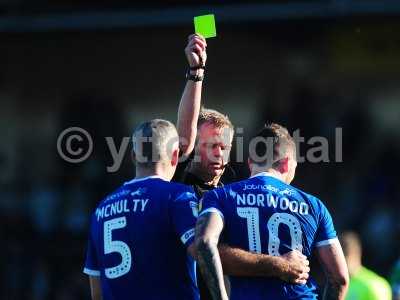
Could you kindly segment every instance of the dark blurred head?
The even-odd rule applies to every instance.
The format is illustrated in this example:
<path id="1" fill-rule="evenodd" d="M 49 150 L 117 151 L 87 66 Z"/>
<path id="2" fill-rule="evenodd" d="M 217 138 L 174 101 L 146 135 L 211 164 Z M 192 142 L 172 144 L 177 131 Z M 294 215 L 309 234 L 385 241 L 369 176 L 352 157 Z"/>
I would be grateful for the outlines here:
<path id="1" fill-rule="evenodd" d="M 234 127 L 228 117 L 214 110 L 202 108 L 200 112 L 197 127 L 198 129 L 195 148 L 195 155 L 201 159 L 197 162 L 197 170 L 201 173 L 201 177 L 211 180 L 216 177 L 220 177 L 224 170 L 226 163 L 228 162 L 229 158 L 234 131 Z"/>
<path id="2" fill-rule="evenodd" d="M 350 276 L 357 272 L 361 266 L 362 248 L 361 241 L 357 233 L 351 231 L 347 231 L 342 233 L 339 237 L 348 266 Z"/>
<path id="3" fill-rule="evenodd" d="M 178 137 L 177 131 L 174 125 L 169 121 L 161 119 L 154 119 L 140 124 L 135 130 L 133 134 L 133 155 L 137 168 L 140 168 L 154 171 L 159 170 L 163 173 L 164 177 L 168 179 L 172 178 L 176 168 L 178 161 L 179 152 Z"/>
<path id="4" fill-rule="evenodd" d="M 270 124 L 266 124 L 253 138 L 250 143 L 249 150 L 250 154 L 249 159 L 250 170 L 254 169 L 267 171 L 272 169 L 280 173 L 285 182 L 289 184 L 293 180 L 297 166 L 296 155 L 296 147 L 293 139 L 286 128 L 276 123 L 272 123 Z"/>

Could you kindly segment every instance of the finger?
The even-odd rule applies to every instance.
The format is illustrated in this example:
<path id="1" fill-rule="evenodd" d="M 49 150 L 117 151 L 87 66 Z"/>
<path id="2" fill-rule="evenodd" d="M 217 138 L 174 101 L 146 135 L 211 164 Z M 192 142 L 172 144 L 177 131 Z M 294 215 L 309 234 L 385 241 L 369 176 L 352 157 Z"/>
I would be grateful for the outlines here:
<path id="1" fill-rule="evenodd" d="M 197 43 L 190 43 L 190 45 L 189 43 L 185 49 L 185 51 L 191 51 L 189 52 L 195 51 L 193 52 L 200 51 L 200 52 L 204 51 L 204 50 L 201 44 Z M 197 50 L 198 49 L 200 50 Z"/>
<path id="2" fill-rule="evenodd" d="M 188 44 L 190 44 L 194 42 L 196 42 L 200 43 L 206 47 L 207 45 L 207 43 L 205 39 L 200 36 L 196 35 L 191 35 L 188 40 Z"/>
<path id="3" fill-rule="evenodd" d="M 310 263 L 308 259 L 306 259 L 305 262 L 305 263 L 308 267 Z"/>
<path id="4" fill-rule="evenodd" d="M 297 271 L 297 276 L 298 274 L 302 274 L 309 273 L 310 272 L 310 268 L 307 266 L 305 267 L 299 268 Z"/>
<path id="5" fill-rule="evenodd" d="M 298 279 L 294 281 L 295 284 L 299 284 L 304 285 L 307 283 L 307 280 L 303 279 Z"/>
<path id="6" fill-rule="evenodd" d="M 201 43 L 202 44 L 206 46 L 207 46 L 207 42 L 203 39 L 201 39 L 198 37 L 194 37 L 194 40 Z"/>
<path id="7" fill-rule="evenodd" d="M 194 34 L 194 35 L 199 38 L 205 42 L 206 40 L 201 34 L 198 33 Z"/>
<path id="8" fill-rule="evenodd" d="M 201 47 L 202 51 L 204 51 L 206 47 L 207 46 L 203 45 L 205 44 L 200 41 L 198 41 L 194 40 L 190 42 L 187 47 L 192 48 L 197 45 L 199 45 Z"/>
<path id="9" fill-rule="evenodd" d="M 309 276 L 309 273 L 303 272 L 305 273 L 301 273 L 296 279 L 297 280 L 308 280 Z"/>
<path id="10" fill-rule="evenodd" d="M 309 272 L 305 272 L 307 271 L 303 272 L 297 277 L 300 279 L 307 279 L 309 276 Z"/>
<path id="11" fill-rule="evenodd" d="M 307 259 L 307 256 L 305 255 L 301 252 L 297 250 L 292 250 L 293 254 L 301 258 Z"/>
<path id="12" fill-rule="evenodd" d="M 204 51 L 206 47 L 205 46 L 204 44 L 197 42 L 193 45 L 197 45 L 201 47 L 202 51 Z"/>
<path id="13" fill-rule="evenodd" d="M 195 38 L 196 34 L 192 34 L 188 36 L 188 41 L 190 41 L 194 36 Z"/>
<path id="14" fill-rule="evenodd" d="M 203 42 L 199 40 L 195 40 L 194 44 L 199 45 L 201 46 L 204 51 L 206 48 L 206 44 Z"/>
<path id="15" fill-rule="evenodd" d="M 299 280 L 307 280 L 309 279 L 309 275 L 308 273 L 304 273 L 302 274 L 295 279 L 296 281 Z"/>
<path id="16" fill-rule="evenodd" d="M 203 49 L 200 47 L 202 46 L 200 46 L 196 44 L 197 45 L 195 45 L 191 48 L 193 52 L 195 52 L 200 55 L 202 53 Z"/>
<path id="17" fill-rule="evenodd" d="M 200 45 L 204 51 L 206 47 L 206 44 L 200 40 L 196 40 L 196 39 L 192 41 L 188 44 L 191 46 L 196 45 Z"/>
<path id="18" fill-rule="evenodd" d="M 292 251 L 300 257 L 300 258 L 304 259 L 308 259 L 306 255 L 305 255 L 301 252 L 297 250 Z"/>

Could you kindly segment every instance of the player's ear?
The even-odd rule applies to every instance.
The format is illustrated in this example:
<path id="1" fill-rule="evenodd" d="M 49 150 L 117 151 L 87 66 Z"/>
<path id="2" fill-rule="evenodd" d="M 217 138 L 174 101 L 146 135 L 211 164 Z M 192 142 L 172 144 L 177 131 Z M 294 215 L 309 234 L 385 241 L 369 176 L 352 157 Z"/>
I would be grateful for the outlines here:
<path id="1" fill-rule="evenodd" d="M 171 165 L 174 167 L 177 166 L 177 165 L 179 161 L 179 148 L 177 148 L 173 151 L 171 161 Z"/>
<path id="2" fill-rule="evenodd" d="M 282 174 L 284 174 L 288 172 L 289 168 L 289 157 L 286 157 L 280 160 L 279 161 L 278 171 Z"/>
<path id="3" fill-rule="evenodd" d="M 248 166 L 251 174 L 252 171 L 252 160 L 251 162 L 250 158 L 248 158 L 247 161 Z"/>

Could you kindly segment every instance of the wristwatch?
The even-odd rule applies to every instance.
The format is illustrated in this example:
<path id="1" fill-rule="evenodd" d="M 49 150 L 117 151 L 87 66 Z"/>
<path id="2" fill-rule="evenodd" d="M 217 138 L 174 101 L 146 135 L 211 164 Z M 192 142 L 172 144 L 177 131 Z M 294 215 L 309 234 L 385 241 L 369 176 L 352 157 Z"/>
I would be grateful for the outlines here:
<path id="1" fill-rule="evenodd" d="M 190 80 L 196 82 L 203 81 L 204 77 L 204 75 L 199 75 L 195 74 L 197 75 L 190 74 L 190 70 L 189 69 L 186 73 L 186 80 Z"/>
<path id="2" fill-rule="evenodd" d="M 203 75 L 194 75 L 189 72 L 192 71 L 196 71 L 200 69 L 201 69 L 205 70 L 205 66 L 203 64 L 199 64 L 201 65 L 190 67 L 190 65 L 186 73 L 186 79 L 189 80 L 196 82 L 201 81 L 204 79 L 204 73 L 203 71 Z"/>

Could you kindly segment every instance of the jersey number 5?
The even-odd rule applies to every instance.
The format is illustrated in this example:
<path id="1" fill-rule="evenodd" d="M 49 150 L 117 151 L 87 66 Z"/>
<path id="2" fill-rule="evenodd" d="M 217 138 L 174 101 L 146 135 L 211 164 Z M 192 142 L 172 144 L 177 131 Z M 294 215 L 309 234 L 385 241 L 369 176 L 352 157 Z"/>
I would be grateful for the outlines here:
<path id="1" fill-rule="evenodd" d="M 120 229 L 126 227 L 126 217 L 118 217 L 104 222 L 104 254 L 119 253 L 122 259 L 121 263 L 117 266 L 105 269 L 105 276 L 110 279 L 114 279 L 122 276 L 129 272 L 131 267 L 132 259 L 131 252 L 128 245 L 122 241 L 112 239 L 112 234 L 114 230 Z"/>
<path id="2" fill-rule="evenodd" d="M 278 256 L 280 255 L 279 251 L 280 241 L 278 234 L 280 225 L 283 224 L 288 226 L 291 239 L 291 249 L 302 252 L 302 233 L 300 223 L 296 217 L 287 213 L 275 213 L 268 219 L 267 227 L 269 235 L 268 246 L 268 255 Z M 247 219 L 247 224 L 249 243 L 249 250 L 254 252 L 261 253 L 260 229 L 259 226 L 259 208 L 253 207 L 238 207 L 237 212 L 240 217 Z"/>

